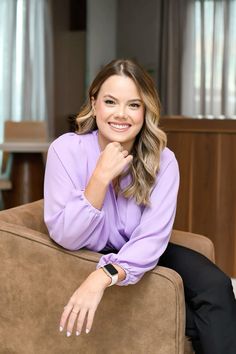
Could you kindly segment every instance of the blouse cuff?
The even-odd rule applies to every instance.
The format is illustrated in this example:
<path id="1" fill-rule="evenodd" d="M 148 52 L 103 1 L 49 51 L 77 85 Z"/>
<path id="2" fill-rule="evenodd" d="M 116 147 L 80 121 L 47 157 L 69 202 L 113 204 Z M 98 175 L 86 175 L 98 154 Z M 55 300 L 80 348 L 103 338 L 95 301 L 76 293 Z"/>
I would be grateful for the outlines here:
<path id="1" fill-rule="evenodd" d="M 126 275 L 125 279 L 116 283 L 116 285 L 123 286 L 127 286 L 127 285 L 136 283 L 138 281 L 135 276 L 132 275 L 132 271 L 130 267 L 127 263 L 121 262 L 117 259 L 116 254 L 112 253 L 108 254 L 107 254 L 101 257 L 98 264 L 97 263 L 96 269 L 98 269 L 109 263 L 113 264 L 117 264 L 119 266 L 125 271 Z"/>

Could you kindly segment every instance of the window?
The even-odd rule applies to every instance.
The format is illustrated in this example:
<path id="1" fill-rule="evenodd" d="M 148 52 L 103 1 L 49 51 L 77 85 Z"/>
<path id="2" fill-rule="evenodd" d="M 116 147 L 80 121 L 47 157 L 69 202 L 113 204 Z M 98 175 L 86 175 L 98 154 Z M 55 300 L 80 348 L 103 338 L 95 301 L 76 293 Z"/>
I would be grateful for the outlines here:
<path id="1" fill-rule="evenodd" d="M 3 126 L 5 120 L 12 120 L 16 121 L 27 120 L 50 120 L 52 112 L 52 102 L 51 98 L 52 90 L 52 34 L 50 4 L 49 0 L 1 0 L 0 3 L 0 138 L 2 141 L 3 135 Z"/>
<path id="2" fill-rule="evenodd" d="M 205 115 L 217 117 L 229 117 L 236 118 L 236 20 L 236 0 L 195 0 L 195 66 L 194 91 L 195 113 L 201 115 Z"/>

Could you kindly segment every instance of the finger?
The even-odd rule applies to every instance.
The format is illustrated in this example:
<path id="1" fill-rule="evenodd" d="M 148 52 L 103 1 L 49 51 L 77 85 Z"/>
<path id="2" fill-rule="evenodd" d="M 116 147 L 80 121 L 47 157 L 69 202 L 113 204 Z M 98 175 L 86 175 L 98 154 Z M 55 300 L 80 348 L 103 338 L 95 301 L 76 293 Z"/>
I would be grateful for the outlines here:
<path id="1" fill-rule="evenodd" d="M 83 309 L 85 308 L 81 309 L 80 313 L 79 314 L 77 322 L 77 326 L 76 335 L 79 335 L 81 333 L 83 326 L 84 321 L 87 313 L 88 309 Z"/>
<path id="2" fill-rule="evenodd" d="M 120 147 L 122 145 L 118 142 L 112 142 L 111 145 L 118 147 Z"/>
<path id="3" fill-rule="evenodd" d="M 127 155 L 129 156 L 125 157 L 125 160 L 127 164 L 132 162 L 133 158 L 133 156 L 131 155 Z"/>
<path id="4" fill-rule="evenodd" d="M 122 145 L 118 142 L 112 142 L 108 144 L 105 149 L 107 149 L 111 150 L 115 148 L 118 148 Z"/>
<path id="5" fill-rule="evenodd" d="M 120 152 L 123 151 L 124 148 L 123 147 L 119 142 L 115 142 L 114 141 L 113 146 L 115 146 Z"/>
<path id="6" fill-rule="evenodd" d="M 127 150 L 123 150 L 122 153 L 124 157 L 128 156 L 129 152 Z"/>
<path id="7" fill-rule="evenodd" d="M 89 333 L 92 327 L 93 322 L 95 313 L 95 310 L 91 309 L 90 309 L 88 313 L 87 320 L 86 329 L 86 333 Z"/>
<path id="8" fill-rule="evenodd" d="M 118 142 L 119 145 L 116 146 L 116 150 L 120 152 L 124 151 L 123 150 L 122 144 L 121 146 Z"/>
<path id="9" fill-rule="evenodd" d="M 71 312 L 71 311 L 73 307 L 73 305 L 71 304 L 69 304 L 65 306 L 60 321 L 60 331 L 63 331 L 64 328 L 68 317 Z"/>
<path id="10" fill-rule="evenodd" d="M 67 329 L 67 337 L 68 337 L 72 334 L 74 325 L 75 322 L 79 312 L 80 311 L 74 308 L 76 307 L 74 307 L 71 312 L 68 320 Z"/>

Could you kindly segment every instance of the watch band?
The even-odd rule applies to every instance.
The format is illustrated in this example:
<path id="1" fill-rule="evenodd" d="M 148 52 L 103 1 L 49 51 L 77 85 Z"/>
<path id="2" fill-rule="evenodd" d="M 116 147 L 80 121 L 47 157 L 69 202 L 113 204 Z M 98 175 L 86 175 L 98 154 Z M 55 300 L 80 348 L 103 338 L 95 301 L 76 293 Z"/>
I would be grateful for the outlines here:
<path id="1" fill-rule="evenodd" d="M 102 268 L 107 275 L 111 278 L 111 284 L 108 285 L 108 287 L 109 287 L 117 283 L 118 281 L 118 272 L 116 268 L 111 264 L 108 264 L 102 267 Z"/>

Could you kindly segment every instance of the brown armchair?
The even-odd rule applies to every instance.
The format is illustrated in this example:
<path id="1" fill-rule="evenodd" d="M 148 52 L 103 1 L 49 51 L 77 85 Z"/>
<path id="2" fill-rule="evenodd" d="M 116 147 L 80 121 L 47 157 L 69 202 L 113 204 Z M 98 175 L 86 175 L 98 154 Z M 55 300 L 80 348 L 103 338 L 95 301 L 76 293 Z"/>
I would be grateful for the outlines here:
<path id="1" fill-rule="evenodd" d="M 97 310 L 91 332 L 87 334 L 83 333 L 78 337 L 74 335 L 68 338 L 58 330 L 59 320 L 63 307 L 73 292 L 89 273 L 94 270 L 101 254 L 85 250 L 70 252 L 57 245 L 48 237 L 48 233 L 43 220 L 43 200 L 0 212 L 0 237 L 1 263 L 0 282 L 1 286 L 0 301 L 0 353 L 29 354 L 69 354 L 170 354 L 193 353 L 190 342 L 185 336 L 185 310 L 183 286 L 181 278 L 175 271 L 159 266 L 144 275 L 141 281 L 135 285 L 126 287 L 115 286 L 107 289 Z M 195 249 L 214 261 L 214 248 L 210 240 L 202 236 L 180 231 L 173 231 L 171 241 Z"/>

